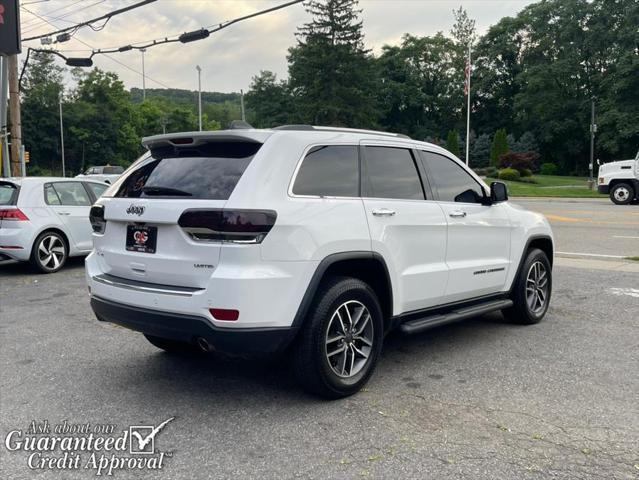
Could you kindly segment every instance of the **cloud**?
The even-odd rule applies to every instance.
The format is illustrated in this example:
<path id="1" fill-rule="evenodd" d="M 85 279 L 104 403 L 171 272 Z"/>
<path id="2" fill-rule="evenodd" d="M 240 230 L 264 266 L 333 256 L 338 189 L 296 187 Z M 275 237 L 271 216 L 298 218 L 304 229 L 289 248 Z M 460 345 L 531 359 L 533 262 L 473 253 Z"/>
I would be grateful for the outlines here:
<path id="1" fill-rule="evenodd" d="M 297 27 L 310 19 L 302 4 L 294 6 L 237 24 L 212 35 L 207 39 L 189 44 L 176 43 L 149 48 L 145 56 L 146 85 L 150 88 L 161 87 L 153 81 L 176 88 L 197 89 L 196 64 L 202 67 L 202 89 L 208 91 L 237 91 L 248 88 L 252 77 L 261 70 L 272 70 L 281 78 L 285 78 L 287 71 L 286 57 L 288 48 L 296 43 L 295 34 Z M 88 47 L 77 39 L 95 47 L 117 47 L 132 43 L 169 36 L 209 26 L 279 4 L 284 0 L 159 0 L 153 3 L 115 17 L 99 33 L 86 28 L 79 31 L 71 41 L 55 46 L 73 56 L 84 56 Z M 367 46 L 377 54 L 385 43 L 399 43 L 403 34 L 432 35 L 439 31 L 448 32 L 452 25 L 452 10 L 461 4 L 477 22 L 478 30 L 482 33 L 504 16 L 513 16 L 527 4 L 530 0 L 461 0 L 457 1 L 431 0 L 361 0 L 360 4 Z M 135 1 L 109 1 L 96 4 L 96 0 L 86 0 L 70 9 L 71 0 L 51 0 L 26 7 L 40 15 L 47 14 L 47 19 L 59 29 L 76 22 L 88 19 L 129 4 Z M 98 55 L 93 58 L 99 68 L 116 71 L 127 87 L 141 87 L 141 52 L 113 53 L 113 59 Z M 55 29 L 23 11 L 22 21 L 30 35 L 48 32 Z M 38 42 L 28 42 L 33 47 Z"/>

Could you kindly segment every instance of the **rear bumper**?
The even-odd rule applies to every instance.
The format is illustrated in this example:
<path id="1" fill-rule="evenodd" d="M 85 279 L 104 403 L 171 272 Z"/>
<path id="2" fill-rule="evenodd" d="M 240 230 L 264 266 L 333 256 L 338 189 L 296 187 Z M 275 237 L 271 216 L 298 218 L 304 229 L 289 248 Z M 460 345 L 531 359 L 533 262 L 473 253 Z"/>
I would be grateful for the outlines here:
<path id="1" fill-rule="evenodd" d="M 599 185 L 597 189 L 599 194 L 609 194 L 609 185 Z"/>
<path id="2" fill-rule="evenodd" d="M 206 339 L 215 351 L 236 354 L 246 354 L 269 353 L 283 350 L 293 339 L 297 330 L 290 327 L 227 329 L 214 326 L 207 318 L 153 310 L 123 304 L 98 297 L 92 295 L 91 306 L 98 320 L 117 324 L 136 331 L 163 338 L 193 343 L 200 337 Z"/>

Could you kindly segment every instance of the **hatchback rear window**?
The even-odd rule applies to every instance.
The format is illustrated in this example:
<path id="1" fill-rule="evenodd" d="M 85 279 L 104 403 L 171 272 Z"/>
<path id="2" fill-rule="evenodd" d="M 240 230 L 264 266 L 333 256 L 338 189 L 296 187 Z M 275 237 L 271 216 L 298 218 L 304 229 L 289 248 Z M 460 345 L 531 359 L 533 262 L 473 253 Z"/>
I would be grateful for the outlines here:
<path id="1" fill-rule="evenodd" d="M 170 198 L 227 200 L 250 162 L 261 146 L 259 143 L 237 142 L 213 142 L 195 147 L 167 147 L 152 150 L 150 158 L 140 164 L 138 168 L 132 171 L 123 182 L 115 196 L 129 198 Z"/>
<path id="2" fill-rule="evenodd" d="M 15 205 L 17 201 L 18 189 L 16 185 L 12 183 L 6 182 L 0 182 L 0 205 Z"/>

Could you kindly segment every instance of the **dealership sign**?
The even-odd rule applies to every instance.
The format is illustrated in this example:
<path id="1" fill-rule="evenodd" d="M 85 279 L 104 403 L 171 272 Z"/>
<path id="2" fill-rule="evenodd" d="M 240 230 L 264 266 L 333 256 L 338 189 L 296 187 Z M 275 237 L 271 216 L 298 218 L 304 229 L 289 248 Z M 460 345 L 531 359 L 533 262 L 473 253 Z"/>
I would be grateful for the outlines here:
<path id="1" fill-rule="evenodd" d="M 0 55 L 13 55 L 21 52 L 20 32 L 19 9 L 18 0 L 0 0 Z"/>

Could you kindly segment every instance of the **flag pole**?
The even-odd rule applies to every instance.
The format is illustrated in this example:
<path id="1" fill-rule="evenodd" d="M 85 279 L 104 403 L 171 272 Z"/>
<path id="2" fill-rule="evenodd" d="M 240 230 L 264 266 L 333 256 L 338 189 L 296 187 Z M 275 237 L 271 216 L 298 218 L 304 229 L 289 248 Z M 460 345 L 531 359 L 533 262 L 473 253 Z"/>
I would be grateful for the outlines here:
<path id="1" fill-rule="evenodd" d="M 470 99 L 471 91 L 471 74 L 472 70 L 471 61 L 471 43 L 469 40 L 468 48 L 467 71 L 467 113 L 466 136 L 466 157 L 465 159 L 467 167 L 469 164 L 469 157 L 470 135 L 470 107 L 471 103 Z"/>

